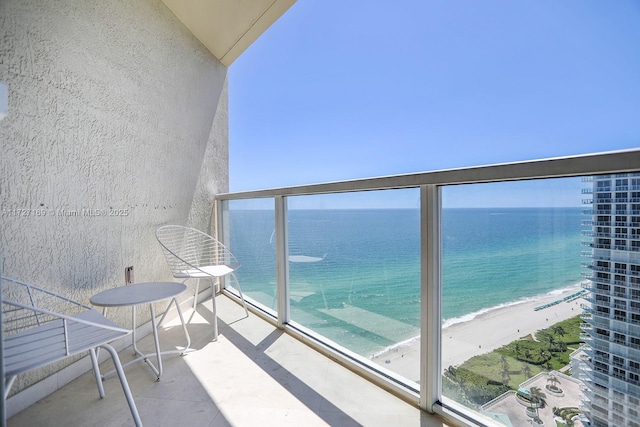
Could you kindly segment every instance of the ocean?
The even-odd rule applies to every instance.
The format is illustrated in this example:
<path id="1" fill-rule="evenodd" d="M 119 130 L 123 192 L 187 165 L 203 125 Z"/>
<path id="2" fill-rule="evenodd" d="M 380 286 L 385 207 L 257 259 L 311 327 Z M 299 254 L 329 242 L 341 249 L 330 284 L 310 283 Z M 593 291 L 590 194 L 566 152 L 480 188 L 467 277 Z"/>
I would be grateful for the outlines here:
<path id="1" fill-rule="evenodd" d="M 360 354 L 368 356 L 418 336 L 420 304 L 420 225 L 418 209 L 388 209 L 334 210 L 289 210 L 291 319 Z M 443 325 L 471 319 L 480 313 L 506 305 L 556 292 L 581 282 L 581 214 L 579 208 L 483 208 L 479 209 L 444 209 L 442 213 Z M 230 247 L 243 264 L 237 273 L 244 293 L 268 307 L 275 308 L 275 248 L 273 211 L 247 210 L 231 210 L 230 215 Z"/>

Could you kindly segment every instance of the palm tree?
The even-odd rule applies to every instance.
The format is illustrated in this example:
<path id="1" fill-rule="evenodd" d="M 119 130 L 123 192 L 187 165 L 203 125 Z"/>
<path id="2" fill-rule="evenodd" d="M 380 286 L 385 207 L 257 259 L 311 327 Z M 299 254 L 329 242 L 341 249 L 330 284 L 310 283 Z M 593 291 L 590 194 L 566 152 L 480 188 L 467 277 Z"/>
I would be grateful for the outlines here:
<path id="1" fill-rule="evenodd" d="M 530 401 L 533 409 L 534 407 L 536 414 L 535 420 L 539 420 L 539 415 L 538 408 L 543 406 L 547 403 L 545 402 L 546 396 L 539 387 L 531 387 L 529 391 L 530 393 L 531 399 Z"/>
<path id="2" fill-rule="evenodd" d="M 558 385 L 559 381 L 556 375 L 552 374 L 549 374 L 547 378 L 547 382 L 550 384 L 550 388 L 553 390 L 558 390 L 557 383 Z"/>
<path id="3" fill-rule="evenodd" d="M 561 325 L 555 325 L 551 327 L 551 330 L 556 334 L 560 336 L 562 336 L 566 335 L 566 331 L 564 329 Z"/>
<path id="4" fill-rule="evenodd" d="M 560 352 L 564 352 L 567 351 L 568 345 L 567 347 L 567 343 L 563 341 L 559 341 L 558 344 L 557 350 Z"/>
<path id="5" fill-rule="evenodd" d="M 548 348 L 550 352 L 553 351 L 555 343 L 556 343 L 555 337 L 552 335 L 550 334 L 546 336 L 546 340 L 548 341 Z"/>
<path id="6" fill-rule="evenodd" d="M 531 387 L 530 389 L 531 399 L 534 403 L 540 406 L 544 406 L 546 403 L 546 396 L 540 388 L 541 387 Z"/>

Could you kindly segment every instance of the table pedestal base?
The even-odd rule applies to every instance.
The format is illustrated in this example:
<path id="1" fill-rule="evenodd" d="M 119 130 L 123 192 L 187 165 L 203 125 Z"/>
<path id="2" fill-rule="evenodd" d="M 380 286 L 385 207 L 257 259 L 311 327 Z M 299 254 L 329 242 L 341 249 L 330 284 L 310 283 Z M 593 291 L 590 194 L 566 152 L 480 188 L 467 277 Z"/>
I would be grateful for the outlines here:
<path id="1" fill-rule="evenodd" d="M 123 368 L 143 360 L 150 368 L 155 373 L 158 382 L 163 372 L 162 360 L 160 356 L 168 354 L 183 354 L 190 348 L 190 338 L 182 312 L 178 302 L 176 298 L 172 298 L 163 315 L 159 322 L 156 323 L 155 311 L 153 303 L 149 304 L 151 316 L 152 331 L 154 339 L 155 353 L 150 353 L 144 354 L 138 349 L 136 341 L 136 307 L 132 305 L 132 345 L 134 352 L 138 357 L 126 363 L 122 364 Z M 186 346 L 182 349 L 160 351 L 160 348 L 157 329 L 162 323 L 171 307 L 172 302 L 174 304 L 179 315 L 185 336 L 186 340 Z M 102 375 L 103 381 L 116 373 L 114 370 Z M 153 364 L 149 358 L 155 356 L 157 367 Z M 107 307 L 103 307 L 103 315 L 106 316 Z"/>

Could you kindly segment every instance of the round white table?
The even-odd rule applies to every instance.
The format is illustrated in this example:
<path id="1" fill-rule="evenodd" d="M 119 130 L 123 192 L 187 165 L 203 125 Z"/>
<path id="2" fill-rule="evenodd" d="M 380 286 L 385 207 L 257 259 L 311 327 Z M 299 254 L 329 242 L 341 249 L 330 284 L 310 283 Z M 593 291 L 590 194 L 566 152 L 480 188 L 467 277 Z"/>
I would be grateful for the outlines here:
<path id="1" fill-rule="evenodd" d="M 184 353 L 190 346 L 190 337 L 188 333 L 182 312 L 176 298 L 187 290 L 187 286 L 181 283 L 171 282 L 149 282 L 126 285 L 106 290 L 97 294 L 90 298 L 91 304 L 102 307 L 105 316 L 108 307 L 115 307 L 132 306 L 132 343 L 134 351 L 139 357 L 123 365 L 127 366 L 140 360 L 144 360 L 154 372 L 159 380 L 162 374 L 162 365 L 161 354 Z M 157 328 L 163 321 L 173 302 L 181 320 L 187 343 L 184 349 L 180 350 L 160 351 Z M 136 314 L 135 305 L 149 304 L 151 316 L 151 323 L 158 367 L 154 366 L 148 358 L 154 354 L 144 354 L 138 350 L 136 343 Z M 155 321 L 154 302 L 172 299 L 159 322 Z M 110 373 L 104 375 L 103 379 L 107 377 Z"/>

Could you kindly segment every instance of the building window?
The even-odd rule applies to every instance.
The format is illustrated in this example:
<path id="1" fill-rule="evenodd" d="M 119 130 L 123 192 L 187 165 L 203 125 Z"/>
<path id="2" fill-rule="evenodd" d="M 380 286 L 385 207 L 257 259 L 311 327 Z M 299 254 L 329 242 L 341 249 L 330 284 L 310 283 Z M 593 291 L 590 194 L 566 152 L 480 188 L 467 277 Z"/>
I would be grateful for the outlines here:
<path id="1" fill-rule="evenodd" d="M 612 363 L 615 365 L 620 367 L 624 367 L 624 365 L 625 359 L 618 356 L 613 355 L 612 359 Z"/>
<path id="2" fill-rule="evenodd" d="M 609 216 L 602 216 L 602 215 L 597 217 L 597 223 L 601 225 L 609 225 L 611 224 L 611 220 Z M 640 216 L 638 219 L 640 220 Z"/>
<path id="3" fill-rule="evenodd" d="M 620 344 L 625 344 L 626 342 L 626 337 L 624 334 L 614 333 L 614 342 Z"/>
<path id="4" fill-rule="evenodd" d="M 622 379 L 626 379 L 626 372 L 625 370 L 614 367 L 613 370 L 613 375 L 615 378 Z"/>
<path id="5" fill-rule="evenodd" d="M 614 312 L 614 319 L 617 320 L 622 321 L 626 321 L 626 311 L 616 310 Z"/>
<path id="6" fill-rule="evenodd" d="M 598 272 L 596 276 L 598 280 L 609 281 L 611 276 L 607 273 L 604 273 Z"/>
<path id="7" fill-rule="evenodd" d="M 596 289 L 599 291 L 610 292 L 610 285 L 606 284 L 598 283 L 596 285 Z"/>

